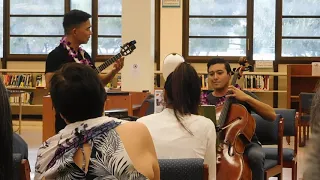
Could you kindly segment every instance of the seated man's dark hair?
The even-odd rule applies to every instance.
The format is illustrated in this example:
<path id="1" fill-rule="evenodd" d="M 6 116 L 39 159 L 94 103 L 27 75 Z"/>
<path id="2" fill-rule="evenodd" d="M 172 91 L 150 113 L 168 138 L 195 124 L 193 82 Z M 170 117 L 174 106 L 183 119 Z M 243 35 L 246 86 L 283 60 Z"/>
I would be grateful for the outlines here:
<path id="1" fill-rule="evenodd" d="M 209 70 L 210 66 L 217 64 L 224 64 L 225 66 L 225 68 L 228 74 L 231 72 L 231 68 L 229 63 L 225 60 L 221 58 L 212 58 L 212 60 L 211 58 L 207 64 L 207 71 Z"/>

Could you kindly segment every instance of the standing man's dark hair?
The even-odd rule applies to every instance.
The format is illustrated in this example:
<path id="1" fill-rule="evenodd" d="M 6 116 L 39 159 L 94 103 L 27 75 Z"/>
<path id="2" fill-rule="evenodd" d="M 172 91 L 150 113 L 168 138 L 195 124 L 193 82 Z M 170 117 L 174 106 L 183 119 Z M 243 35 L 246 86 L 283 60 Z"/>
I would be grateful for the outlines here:
<path id="1" fill-rule="evenodd" d="M 89 14 L 83 11 L 78 10 L 74 9 L 76 10 L 71 10 L 71 11 L 65 14 L 63 21 L 63 26 L 65 33 L 66 34 L 67 34 L 74 28 L 75 28 L 83 23 L 84 23 L 89 20 L 92 16 Z"/>
<path id="2" fill-rule="evenodd" d="M 50 81 L 55 71 L 59 70 L 64 64 L 69 63 L 73 63 L 75 62 L 83 65 L 87 65 L 94 69 L 95 69 L 95 61 L 91 57 L 85 50 L 79 46 L 83 44 L 87 44 L 92 34 L 90 21 L 91 15 L 85 12 L 80 10 L 74 9 L 64 15 L 63 26 L 65 33 L 64 37 L 60 40 L 60 44 L 54 50 L 49 53 L 46 61 L 46 65 L 45 76 L 47 88 L 50 90 Z M 114 65 L 113 69 L 107 74 L 99 74 L 99 77 L 102 82 L 104 86 L 112 80 L 117 73 L 121 70 L 123 66 L 124 58 L 120 58 Z M 56 112 L 56 119 L 55 124 L 57 133 L 66 126 L 65 122 L 60 116 L 60 112 Z"/>

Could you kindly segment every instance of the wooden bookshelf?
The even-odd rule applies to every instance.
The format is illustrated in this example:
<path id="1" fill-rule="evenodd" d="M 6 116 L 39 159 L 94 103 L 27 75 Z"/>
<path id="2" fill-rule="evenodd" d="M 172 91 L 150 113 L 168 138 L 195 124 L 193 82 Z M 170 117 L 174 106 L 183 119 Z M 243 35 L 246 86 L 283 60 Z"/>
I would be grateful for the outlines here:
<path id="1" fill-rule="evenodd" d="M 8 79 L 5 80 L 7 80 L 7 84 L 5 84 L 7 89 L 13 91 L 24 91 L 26 94 L 24 98 L 25 102 L 21 104 L 23 108 L 22 113 L 22 115 L 42 115 L 42 97 L 48 93 L 47 88 L 46 90 L 44 81 L 45 83 L 44 75 L 45 71 L 41 69 L 0 69 L 0 79 L 4 82 L 6 77 L 10 75 L 12 79 L 15 75 L 24 75 L 21 81 L 28 78 L 28 76 L 30 77 L 29 82 L 31 82 L 32 83 L 27 85 L 27 84 L 23 86 L 18 82 L 14 84 L 8 84 Z M 10 102 L 12 109 L 13 114 L 19 114 L 19 104 L 11 97 Z M 41 82 L 40 86 L 37 86 L 37 76 L 41 77 Z M 26 100 L 27 95 L 32 100 L 28 101 L 28 97 Z"/>
<path id="2" fill-rule="evenodd" d="M 299 106 L 299 94 L 302 92 L 315 92 L 316 85 L 317 85 L 320 79 L 320 76 L 312 76 L 312 65 L 310 64 L 289 64 L 291 65 L 287 65 L 287 75 L 288 73 L 287 80 L 287 92 L 288 90 L 287 97 L 287 108 L 292 108 L 298 110 Z"/>
<path id="3" fill-rule="evenodd" d="M 243 90 L 249 91 L 249 92 L 264 93 L 285 93 L 288 91 L 284 90 L 270 90 L 256 89 L 250 89 L 244 88 Z"/>
<path id="4" fill-rule="evenodd" d="M 287 76 L 287 73 L 285 72 L 249 72 L 245 71 L 244 73 L 243 71 L 243 75 L 262 75 L 277 76 Z"/>
<path id="5" fill-rule="evenodd" d="M 247 72 L 243 72 L 244 81 L 243 86 L 245 91 L 246 90 L 251 92 L 264 93 L 284 93 L 288 92 L 286 90 L 282 90 L 272 89 L 270 83 L 270 77 L 279 76 L 287 76 L 287 73 L 285 72 L 249 72 L 245 71 Z M 266 87 L 260 88 L 246 88 L 246 76 L 256 76 L 254 75 L 259 76 L 268 76 L 267 82 L 268 86 L 267 90 Z"/>

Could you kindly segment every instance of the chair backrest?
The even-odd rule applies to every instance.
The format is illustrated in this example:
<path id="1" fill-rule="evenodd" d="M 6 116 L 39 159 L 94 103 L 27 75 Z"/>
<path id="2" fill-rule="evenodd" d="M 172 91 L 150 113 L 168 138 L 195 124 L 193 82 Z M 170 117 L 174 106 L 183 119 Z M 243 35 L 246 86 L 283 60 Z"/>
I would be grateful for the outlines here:
<path id="1" fill-rule="evenodd" d="M 160 172 L 160 176 L 161 180 L 199 180 L 208 179 L 208 166 L 203 164 L 204 160 L 199 158 L 191 158 L 189 159 L 159 159 Z"/>
<path id="2" fill-rule="evenodd" d="M 282 115 L 277 114 L 276 116 L 276 120 L 272 122 L 266 120 L 261 117 L 260 115 L 256 114 L 252 114 L 253 117 L 256 121 L 256 131 L 255 131 L 259 141 L 264 145 L 277 145 L 279 141 L 279 123 L 281 116 Z"/>
<path id="3" fill-rule="evenodd" d="M 27 159 L 23 159 L 23 156 L 19 153 L 14 153 L 13 156 L 13 180 L 30 180 L 30 173 L 31 171 L 29 161 Z"/>
<path id="4" fill-rule="evenodd" d="M 312 105 L 312 101 L 315 94 L 316 93 L 312 93 L 302 92 L 299 95 L 299 104 L 300 110 L 301 112 L 310 113 L 311 105 Z"/>
<path id="5" fill-rule="evenodd" d="M 19 153 L 14 153 L 13 156 L 13 180 L 21 180 L 21 174 L 20 172 L 22 159 L 22 155 Z"/>
<path id="6" fill-rule="evenodd" d="M 146 111 L 145 116 L 148 115 L 155 113 L 154 112 L 154 97 L 147 99 L 144 101 L 148 102 L 149 105 Z"/>
<path id="7" fill-rule="evenodd" d="M 30 173 L 31 171 L 29 161 L 26 159 L 22 159 L 20 173 L 21 171 L 21 180 L 28 180 L 32 179 L 30 177 Z"/>
<path id="8" fill-rule="evenodd" d="M 297 131 L 296 127 L 297 123 L 296 118 L 296 110 L 294 109 L 290 109 L 276 108 L 274 109 L 276 114 L 280 114 L 284 119 L 284 130 L 283 135 L 286 136 L 296 136 Z"/>

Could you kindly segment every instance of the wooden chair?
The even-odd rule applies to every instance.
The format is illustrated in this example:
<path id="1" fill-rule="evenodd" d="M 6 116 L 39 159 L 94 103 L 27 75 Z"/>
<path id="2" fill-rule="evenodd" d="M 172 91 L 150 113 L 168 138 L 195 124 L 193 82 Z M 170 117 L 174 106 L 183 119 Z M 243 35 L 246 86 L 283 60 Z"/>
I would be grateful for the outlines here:
<path id="1" fill-rule="evenodd" d="M 271 177 L 277 176 L 279 180 L 283 179 L 282 178 L 283 158 L 282 154 L 283 150 L 283 118 L 278 113 L 276 120 L 272 122 L 267 122 L 269 121 L 265 120 L 260 116 L 256 114 L 252 114 L 256 121 L 256 134 L 258 138 L 262 145 L 277 145 L 277 159 L 270 159 L 266 158 L 264 166 L 265 170 L 265 180 L 267 180 Z"/>
<path id="2" fill-rule="evenodd" d="M 30 180 L 30 173 L 31 171 L 29 161 L 27 159 L 23 159 L 21 163 L 21 180 Z"/>
<path id="3" fill-rule="evenodd" d="M 18 153 L 14 153 L 13 156 L 13 179 L 16 180 L 30 180 L 30 171 L 31 173 L 29 162 L 27 159 L 22 159 L 22 155 Z"/>

